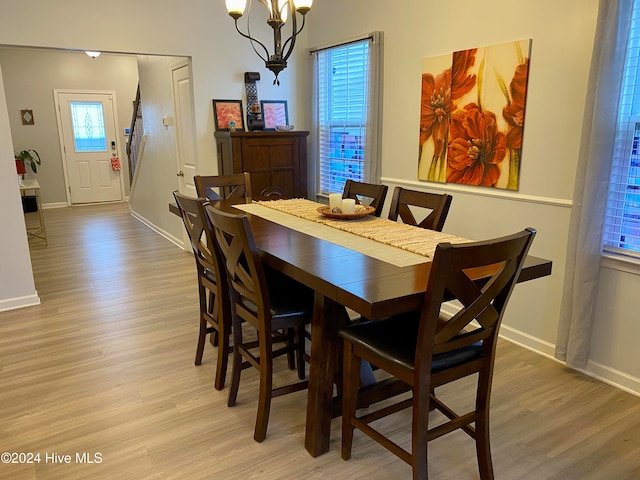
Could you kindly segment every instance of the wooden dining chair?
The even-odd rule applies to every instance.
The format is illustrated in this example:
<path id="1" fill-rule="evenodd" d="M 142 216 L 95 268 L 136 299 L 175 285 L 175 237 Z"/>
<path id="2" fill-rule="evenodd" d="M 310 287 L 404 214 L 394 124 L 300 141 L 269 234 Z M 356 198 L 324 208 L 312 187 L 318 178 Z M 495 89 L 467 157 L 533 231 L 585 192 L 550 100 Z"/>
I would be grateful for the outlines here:
<path id="1" fill-rule="evenodd" d="M 382 185 L 359 182 L 347 179 L 343 192 L 342 198 L 348 198 L 355 199 L 357 204 L 358 203 L 369 205 L 375 209 L 374 215 L 378 217 L 381 215 L 388 189 L 388 186 Z"/>
<path id="2" fill-rule="evenodd" d="M 214 385 L 216 389 L 221 390 L 224 386 L 230 350 L 231 316 L 227 280 L 224 265 L 220 260 L 220 255 L 216 255 L 217 245 L 207 225 L 208 220 L 203 207 L 206 202 L 205 198 L 190 198 L 175 191 L 173 194 L 177 204 L 190 241 L 196 264 L 200 310 L 200 327 L 195 362 L 196 366 L 201 364 L 207 335 L 211 334 L 209 339 L 213 345 L 218 347 L 218 355 Z"/>
<path id="3" fill-rule="evenodd" d="M 340 335 L 344 340 L 344 374 L 342 417 L 342 459 L 350 459 L 354 428 L 357 428 L 412 466 L 414 480 L 428 479 L 427 448 L 428 442 L 460 428 L 475 440 L 480 476 L 482 480 L 493 479 L 489 429 L 489 408 L 498 330 L 508 301 L 536 232 L 529 228 L 513 235 L 488 241 L 453 245 L 446 243 L 437 245 L 421 311 L 397 315 L 384 320 L 357 324 L 341 330 Z M 368 360 L 390 374 L 399 384 L 411 386 L 413 395 L 379 409 L 372 407 L 365 415 L 357 416 L 357 408 L 363 397 L 375 390 L 376 385 L 359 388 L 359 368 L 362 360 Z M 468 413 L 458 414 L 436 395 L 437 387 L 477 373 L 475 402 Z M 369 423 L 412 406 L 411 451 L 406 450 L 372 427 Z M 443 303 L 457 299 L 462 307 L 448 318 L 441 314 Z M 443 414 L 447 421 L 429 429 L 430 413 L 434 408 Z M 391 391 L 388 378 L 379 383 Z"/>
<path id="4" fill-rule="evenodd" d="M 210 200 L 220 200 L 224 198 L 240 198 L 244 197 L 251 200 L 251 182 L 250 173 L 246 172 L 244 173 L 215 176 L 204 176 L 198 175 L 194 176 L 194 181 L 198 196 L 206 198 Z"/>
<path id="5" fill-rule="evenodd" d="M 219 250 L 224 258 L 231 296 L 234 347 L 233 351 L 232 376 L 228 402 L 229 407 L 235 406 L 239 387 L 241 371 L 252 366 L 260 372 L 258 408 L 254 434 L 254 439 L 260 443 L 266 436 L 272 398 L 307 388 L 309 383 L 305 378 L 305 335 L 305 326 L 311 323 L 313 308 L 313 291 L 282 274 L 263 266 L 246 216 L 226 213 L 207 205 L 205 209 L 210 219 Z M 273 358 L 295 351 L 297 360 L 298 381 L 277 388 L 273 388 Z M 243 324 L 257 332 L 257 341 L 244 339 Z"/>
<path id="6" fill-rule="evenodd" d="M 396 185 L 393 195 L 388 218 L 396 222 L 399 216 L 403 223 L 437 231 L 442 231 L 446 219 L 450 208 L 453 197 L 447 194 L 438 194 L 407 189 Z M 410 206 L 413 206 L 429 210 L 427 216 L 420 222 L 417 221 Z"/>

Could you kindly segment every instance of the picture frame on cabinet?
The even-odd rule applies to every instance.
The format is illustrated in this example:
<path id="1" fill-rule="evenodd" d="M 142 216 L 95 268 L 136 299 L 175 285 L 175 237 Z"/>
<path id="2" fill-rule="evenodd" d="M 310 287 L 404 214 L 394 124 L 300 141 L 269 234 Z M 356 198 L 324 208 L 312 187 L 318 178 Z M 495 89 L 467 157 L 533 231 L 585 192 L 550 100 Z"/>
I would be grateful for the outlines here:
<path id="1" fill-rule="evenodd" d="M 242 101 L 240 100 L 231 100 L 213 99 L 213 112 L 216 131 L 244 131 L 244 125 Z"/>
<path id="2" fill-rule="evenodd" d="M 264 130 L 275 130 L 277 126 L 285 126 L 289 124 L 287 102 L 286 100 L 261 100 L 261 106 L 262 114 L 264 121 Z"/>

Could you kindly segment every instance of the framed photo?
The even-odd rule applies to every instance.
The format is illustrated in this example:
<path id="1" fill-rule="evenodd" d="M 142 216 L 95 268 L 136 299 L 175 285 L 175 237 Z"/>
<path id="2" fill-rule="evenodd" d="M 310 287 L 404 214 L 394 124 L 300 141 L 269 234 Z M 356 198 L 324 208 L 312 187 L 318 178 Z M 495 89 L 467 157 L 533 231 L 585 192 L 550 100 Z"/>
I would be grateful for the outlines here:
<path id="1" fill-rule="evenodd" d="M 25 125 L 34 125 L 34 120 L 33 113 L 31 109 L 20 110 L 21 114 L 22 124 Z"/>
<path id="2" fill-rule="evenodd" d="M 260 102 L 261 104 L 261 108 L 264 121 L 264 130 L 275 130 L 275 126 L 283 126 L 288 125 L 288 118 L 287 101 L 281 100 L 264 100 Z"/>
<path id="3" fill-rule="evenodd" d="M 244 125 L 242 104 L 242 100 L 221 100 L 213 99 L 213 111 L 215 123 L 215 128 L 217 131 L 222 130 L 229 130 L 230 128 L 229 123 L 233 122 L 236 131 L 244 131 Z"/>

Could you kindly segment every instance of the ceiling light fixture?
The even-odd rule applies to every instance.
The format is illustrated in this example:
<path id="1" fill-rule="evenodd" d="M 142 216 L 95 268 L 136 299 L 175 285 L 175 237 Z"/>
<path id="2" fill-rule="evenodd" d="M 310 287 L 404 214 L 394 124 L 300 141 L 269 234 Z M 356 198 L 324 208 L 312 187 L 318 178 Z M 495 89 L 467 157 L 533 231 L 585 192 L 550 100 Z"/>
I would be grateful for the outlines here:
<path id="1" fill-rule="evenodd" d="M 93 51 L 85 51 L 86 54 L 92 58 L 96 58 L 96 57 L 100 56 L 101 52 Z"/>
<path id="2" fill-rule="evenodd" d="M 269 15 L 266 22 L 273 30 L 274 45 L 273 54 L 270 54 L 266 46 L 250 34 L 249 18 L 247 20 L 247 33 L 243 33 L 238 26 L 238 19 L 243 16 L 247 4 L 247 0 L 225 0 L 229 15 L 234 19 L 236 29 L 240 35 L 250 40 L 252 47 L 256 53 L 265 63 L 266 67 L 274 73 L 275 78 L 273 83 L 279 85 L 278 75 L 287 65 L 287 61 L 293 51 L 297 35 L 304 29 L 306 15 L 311 8 L 313 0 L 257 0 L 267 7 Z M 290 11 L 291 13 L 291 35 L 283 44 L 281 36 L 281 31 L 287 20 Z M 298 30 L 297 26 L 297 14 L 302 15 L 302 24 Z M 256 43 L 264 52 L 264 56 L 256 47 Z M 251 15 L 251 0 L 250 0 L 248 17 Z"/>

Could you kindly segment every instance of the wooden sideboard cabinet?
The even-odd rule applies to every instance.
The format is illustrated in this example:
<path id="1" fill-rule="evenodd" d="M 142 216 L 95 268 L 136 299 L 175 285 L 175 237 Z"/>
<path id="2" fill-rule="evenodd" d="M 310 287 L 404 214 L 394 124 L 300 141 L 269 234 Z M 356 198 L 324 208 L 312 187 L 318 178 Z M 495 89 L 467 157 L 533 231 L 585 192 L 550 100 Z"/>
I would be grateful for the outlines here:
<path id="1" fill-rule="evenodd" d="M 246 172 L 251 172 L 252 197 L 277 196 L 288 198 L 307 198 L 307 131 L 278 132 L 274 131 L 250 132 L 232 132 L 222 131 L 215 133 L 219 170 L 220 174 L 230 174 Z"/>

